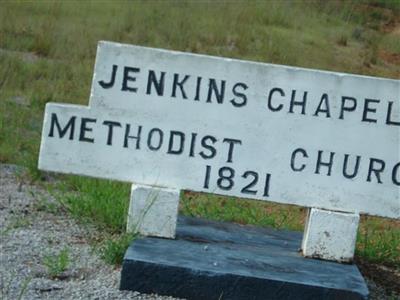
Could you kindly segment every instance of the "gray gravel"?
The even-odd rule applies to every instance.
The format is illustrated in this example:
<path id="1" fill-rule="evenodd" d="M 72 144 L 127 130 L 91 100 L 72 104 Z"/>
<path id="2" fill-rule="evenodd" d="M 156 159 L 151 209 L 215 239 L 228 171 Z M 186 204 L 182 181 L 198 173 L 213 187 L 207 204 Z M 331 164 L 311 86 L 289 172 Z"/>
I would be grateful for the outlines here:
<path id="1" fill-rule="evenodd" d="M 80 226 L 58 208 L 58 204 L 47 192 L 40 188 L 23 182 L 16 175 L 22 169 L 11 165 L 0 165 L 0 276 L 0 299 L 174 299 L 170 297 L 163 297 L 155 295 L 142 295 L 136 292 L 118 291 L 120 269 L 112 267 L 106 264 L 94 253 L 88 242 L 88 238 L 96 234 L 95 230 L 84 226 Z M 46 257 L 54 257 L 66 248 L 71 262 L 66 271 L 61 274 L 62 279 L 52 279 L 44 263 Z"/>

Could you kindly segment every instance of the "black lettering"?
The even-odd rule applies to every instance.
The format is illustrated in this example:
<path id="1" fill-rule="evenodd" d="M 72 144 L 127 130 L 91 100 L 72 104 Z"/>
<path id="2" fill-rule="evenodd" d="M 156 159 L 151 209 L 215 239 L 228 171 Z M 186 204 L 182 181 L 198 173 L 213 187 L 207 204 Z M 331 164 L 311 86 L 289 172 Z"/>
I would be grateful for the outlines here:
<path id="1" fill-rule="evenodd" d="M 398 176 L 400 172 L 399 173 L 400 167 L 400 162 L 398 163 L 394 166 L 394 167 L 392 171 L 392 182 L 396 185 L 400 186 L 400 176 Z"/>
<path id="2" fill-rule="evenodd" d="M 131 128 L 130 124 L 126 124 L 124 139 L 124 148 L 128 148 L 128 139 L 135 139 L 136 141 L 136 149 L 140 149 L 140 144 L 141 136 L 142 126 L 138 126 L 138 128 L 137 135 L 135 136 L 130 135 L 130 128 Z"/>
<path id="3" fill-rule="evenodd" d="M 386 120 L 386 124 L 389 125 L 393 125 L 400 126 L 400 119 L 398 122 L 394 121 L 391 120 L 392 110 L 392 109 L 394 102 L 390 101 L 388 103 L 388 111 Z M 400 111 L 399 114 L 400 116 Z"/>
<path id="4" fill-rule="evenodd" d="M 85 137 L 87 132 L 92 132 L 93 130 L 93 128 L 91 128 L 87 127 L 87 123 L 96 123 L 97 120 L 92 118 L 82 118 L 81 121 L 80 132 L 79 141 L 94 143 L 94 138 Z"/>
<path id="5" fill-rule="evenodd" d="M 245 179 L 250 176 L 253 178 L 248 185 L 245 186 L 241 191 L 241 193 L 249 194 L 253 194 L 253 195 L 257 194 L 257 190 L 251 190 L 251 188 L 255 186 L 257 184 L 258 180 L 258 173 L 253 171 L 247 171 L 241 176 Z"/>
<path id="6" fill-rule="evenodd" d="M 197 77 L 196 84 L 196 92 L 194 100 L 198 101 L 200 100 L 199 96 L 200 98 L 200 89 L 201 85 L 202 77 Z"/>
<path id="7" fill-rule="evenodd" d="M 240 102 L 236 102 L 237 98 L 235 98 L 229 101 L 231 102 L 233 106 L 237 107 L 241 107 L 246 105 L 247 101 L 247 96 L 242 92 L 238 92 L 237 89 L 239 87 L 243 89 L 243 90 L 247 90 L 248 86 L 244 83 L 239 82 L 234 85 L 232 91 L 234 95 L 235 96 L 243 100 Z"/>
<path id="8" fill-rule="evenodd" d="M 270 92 L 268 98 L 268 108 L 272 111 L 279 111 L 283 108 L 283 104 L 279 104 L 279 105 L 274 107 L 272 104 L 272 97 L 273 93 L 278 92 L 283 98 L 285 95 L 284 91 L 280 88 L 272 88 Z"/>
<path id="9" fill-rule="evenodd" d="M 348 161 L 350 156 L 349 154 L 345 154 L 344 157 L 343 172 L 343 176 L 349 179 L 355 178 L 357 174 L 359 169 L 360 162 L 361 156 L 356 156 L 356 162 L 352 174 L 349 174 L 347 169 L 348 163 Z"/>
<path id="10" fill-rule="evenodd" d="M 229 167 L 223 167 L 219 169 L 218 173 L 219 177 L 217 181 L 217 185 L 220 189 L 225 190 L 230 190 L 233 188 L 234 184 L 233 177 L 234 179 L 235 174 L 235 170 Z"/>
<path id="11" fill-rule="evenodd" d="M 321 98 L 320 102 L 317 109 L 314 114 L 314 116 L 318 116 L 319 113 L 324 113 L 326 114 L 326 118 L 330 118 L 331 117 L 330 112 L 329 99 L 327 94 L 325 93 L 324 93 Z"/>
<path id="12" fill-rule="evenodd" d="M 297 148 L 297 149 L 293 151 L 291 158 L 291 169 L 296 172 L 299 172 L 305 169 L 306 165 L 305 163 L 303 164 L 299 167 L 295 167 L 295 164 L 296 156 L 298 153 L 302 154 L 303 157 L 308 158 L 308 154 L 307 154 L 306 150 L 305 150 L 301 148 Z"/>
<path id="13" fill-rule="evenodd" d="M 112 121 L 104 121 L 103 124 L 104 125 L 108 126 L 108 130 L 107 145 L 112 145 L 113 129 L 116 126 L 121 127 L 121 123 Z"/>
<path id="14" fill-rule="evenodd" d="M 263 196 L 265 197 L 269 197 L 270 182 L 271 178 L 271 174 L 269 173 L 267 173 L 265 179 L 264 191 Z"/>
<path id="15" fill-rule="evenodd" d="M 362 121 L 364 122 L 368 122 L 375 123 L 378 121 L 375 119 L 368 118 L 367 114 L 370 112 L 371 113 L 376 113 L 376 108 L 373 108 L 369 107 L 369 104 L 372 103 L 379 103 L 380 101 L 381 100 L 373 99 L 365 99 L 364 106 Z"/>
<path id="16" fill-rule="evenodd" d="M 165 72 L 161 72 L 161 77 L 158 81 L 154 70 L 149 70 L 148 77 L 147 85 L 146 94 L 150 95 L 151 93 L 151 87 L 154 86 L 156 90 L 157 95 L 159 96 L 163 96 L 164 90 L 164 84 Z"/>
<path id="17" fill-rule="evenodd" d="M 219 89 L 216 82 L 216 80 L 211 78 L 210 80 L 209 78 L 208 94 L 206 102 L 210 103 L 212 98 L 213 93 L 214 94 L 218 104 L 222 104 L 224 100 L 225 88 L 225 84 L 226 84 L 225 80 L 221 80 L 221 84 Z"/>
<path id="18" fill-rule="evenodd" d="M 207 189 L 209 188 L 210 176 L 211 171 L 211 167 L 212 166 L 208 165 L 206 167 L 206 172 L 204 181 L 203 188 Z"/>
<path id="19" fill-rule="evenodd" d="M 374 158 L 370 158 L 370 162 L 369 167 L 367 179 L 368 182 L 371 182 L 371 177 L 372 173 L 374 173 L 378 183 L 382 184 L 381 177 L 380 179 L 380 174 L 385 168 L 385 163 L 383 160 Z M 378 166 L 374 166 L 377 164 L 378 164 Z"/>
<path id="20" fill-rule="evenodd" d="M 170 131 L 170 135 L 168 149 L 168 154 L 176 154 L 174 155 L 182 154 L 184 150 L 185 135 L 183 132 L 177 131 Z M 174 149 L 173 150 L 174 146 L 175 137 L 178 137 L 180 143 L 178 149 Z"/>
<path id="21" fill-rule="evenodd" d="M 289 113 L 293 113 L 293 110 L 294 106 L 301 106 L 302 109 L 301 114 L 305 114 L 306 105 L 307 97 L 308 92 L 306 90 L 303 94 L 303 100 L 301 101 L 295 101 L 296 95 L 296 90 L 293 90 L 291 95 L 291 99 L 290 104 Z"/>
<path id="22" fill-rule="evenodd" d="M 110 82 L 107 83 L 102 80 L 103 81 L 98 81 L 98 82 L 102 88 L 107 89 L 112 88 L 115 82 L 116 74 L 118 66 L 117 65 L 113 65 L 112 68 L 112 70 Z"/>
<path id="23" fill-rule="evenodd" d="M 187 97 L 183 87 L 184 83 L 191 77 L 189 75 L 185 75 L 185 76 L 180 82 L 179 79 L 179 74 L 176 74 L 175 72 L 173 82 L 172 93 L 171 97 L 176 97 L 176 93 L 177 87 L 179 87 L 182 95 L 183 99 L 187 99 Z"/>
<path id="24" fill-rule="evenodd" d="M 157 128 L 154 128 L 149 131 L 147 142 L 148 148 L 153 151 L 156 151 L 160 149 L 162 145 L 163 141 L 163 133 L 161 129 Z M 159 138 L 158 141 L 158 145 L 152 145 L 152 142 L 154 133 L 158 133 Z"/>
<path id="25" fill-rule="evenodd" d="M 190 157 L 194 157 L 195 155 L 195 147 L 197 134 L 196 133 L 192 133 L 191 138 L 190 148 L 189 155 Z"/>
<path id="26" fill-rule="evenodd" d="M 330 157 L 328 162 L 322 162 L 322 155 L 324 151 L 320 150 L 318 152 L 317 162 L 316 165 L 315 174 L 320 174 L 320 170 L 321 166 L 329 167 L 328 168 L 327 176 L 331 176 L 331 171 L 333 163 L 333 159 L 335 154 L 335 152 L 330 152 Z"/>
<path id="27" fill-rule="evenodd" d="M 129 67 L 125 66 L 124 69 L 124 73 L 121 90 L 124 91 L 137 92 L 137 88 L 128 86 L 128 82 L 130 81 L 134 82 L 136 81 L 136 77 L 133 77 L 129 74 L 133 73 L 137 73 L 141 71 L 140 70 L 139 68 Z"/>
<path id="28" fill-rule="evenodd" d="M 346 111 L 348 112 L 355 111 L 357 106 L 357 100 L 354 98 L 350 97 L 342 96 L 341 102 L 341 106 L 339 119 L 344 119 L 344 112 Z M 349 102 L 353 103 L 348 106 L 346 105 L 347 101 L 351 101 Z"/>
<path id="29" fill-rule="evenodd" d="M 234 149 L 234 145 L 237 144 L 241 145 L 242 143 L 242 141 L 241 140 L 226 138 L 224 138 L 223 141 L 224 144 L 225 142 L 229 143 L 229 147 L 228 152 L 227 162 L 232 162 L 233 151 Z"/>
<path id="30" fill-rule="evenodd" d="M 57 114 L 52 112 L 51 117 L 51 121 L 50 128 L 49 137 L 53 137 L 54 135 L 54 126 L 56 126 L 58 131 L 59 137 L 62 139 L 69 129 L 69 140 L 73 140 L 74 136 L 74 133 L 76 116 L 72 116 L 67 123 L 63 129 L 61 127 L 58 121 Z"/>
<path id="31" fill-rule="evenodd" d="M 203 152 L 205 151 L 202 151 L 198 154 L 204 159 L 210 159 L 214 158 L 216 154 L 216 150 L 214 146 L 213 146 L 217 140 L 215 137 L 208 135 L 207 135 L 202 138 L 201 143 L 202 147 L 206 149 L 211 153 L 207 154 Z M 211 141 L 212 144 L 211 145 L 207 143 L 207 141 Z"/>

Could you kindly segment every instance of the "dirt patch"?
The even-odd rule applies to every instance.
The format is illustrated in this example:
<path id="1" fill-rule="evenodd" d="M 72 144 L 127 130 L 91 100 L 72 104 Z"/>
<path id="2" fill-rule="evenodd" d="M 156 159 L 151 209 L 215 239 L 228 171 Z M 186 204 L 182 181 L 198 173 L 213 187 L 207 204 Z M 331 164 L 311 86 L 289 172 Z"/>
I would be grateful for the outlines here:
<path id="1" fill-rule="evenodd" d="M 393 17 L 386 23 L 381 27 L 381 31 L 384 33 L 391 34 L 398 36 L 400 36 L 400 17 Z"/>
<path id="2" fill-rule="evenodd" d="M 396 65 L 400 65 L 400 53 L 395 53 L 384 50 L 380 50 L 382 51 L 379 51 L 379 57 L 384 61 L 387 63 L 393 64 Z"/>
<path id="3" fill-rule="evenodd" d="M 356 263 L 360 270 L 363 275 L 364 276 L 383 288 L 388 294 L 392 293 L 392 296 L 396 297 L 400 297 L 400 270 L 394 267 L 389 267 L 377 264 L 367 262 L 358 258 L 356 259 Z"/>

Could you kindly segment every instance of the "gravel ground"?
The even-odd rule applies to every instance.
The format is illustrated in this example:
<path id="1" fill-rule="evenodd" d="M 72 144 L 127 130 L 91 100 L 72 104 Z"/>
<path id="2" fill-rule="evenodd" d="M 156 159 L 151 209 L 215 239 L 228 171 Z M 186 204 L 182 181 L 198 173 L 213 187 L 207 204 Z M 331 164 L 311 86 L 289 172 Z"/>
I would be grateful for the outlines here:
<path id="1" fill-rule="evenodd" d="M 51 196 L 39 187 L 23 183 L 16 177 L 16 173 L 21 170 L 15 166 L 9 165 L 0 165 L 0 234 L 1 239 L 0 248 L 0 276 L 0 299 L 122 299 L 174 299 L 170 297 L 163 297 L 155 295 L 142 295 L 136 292 L 118 291 L 120 269 L 105 264 L 92 250 L 88 243 L 88 238 L 97 232 L 85 226 L 79 226 L 63 212 L 57 209 L 57 204 Z M 68 249 L 70 260 L 69 269 L 62 274 L 61 279 L 52 279 L 44 263 L 45 257 L 57 254 L 64 249 Z"/>
<path id="2" fill-rule="evenodd" d="M 48 193 L 39 187 L 25 183 L 16 174 L 24 171 L 17 166 L 0 164 L 0 276 L 0 299 L 165 299 L 173 299 L 175 298 L 152 295 L 144 295 L 136 292 L 118 291 L 120 268 L 115 268 L 105 264 L 92 250 L 88 243 L 88 239 L 98 233 L 93 229 L 87 226 L 80 226 L 61 210 L 57 208 L 58 204 Z M 52 279 L 44 264 L 45 258 L 59 253 L 64 249 L 68 249 L 70 263 L 67 270 L 57 279 Z M 395 296 L 388 296 L 384 289 L 372 281 L 367 280 L 370 291 L 370 299 L 400 299 Z"/>

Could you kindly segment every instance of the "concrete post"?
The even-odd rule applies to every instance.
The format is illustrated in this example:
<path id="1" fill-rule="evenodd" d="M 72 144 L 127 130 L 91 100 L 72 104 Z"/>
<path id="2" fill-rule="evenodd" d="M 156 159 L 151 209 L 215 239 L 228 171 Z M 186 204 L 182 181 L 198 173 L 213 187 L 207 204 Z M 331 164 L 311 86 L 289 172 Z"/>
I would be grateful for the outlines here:
<path id="1" fill-rule="evenodd" d="M 354 254 L 359 220 L 359 214 L 351 213 L 336 212 L 313 208 L 311 208 L 309 212 L 302 243 L 302 250 L 305 257 L 317 258 L 341 262 L 352 262 Z"/>
<path id="2" fill-rule="evenodd" d="M 158 188 L 141 185 L 132 185 L 131 192 L 131 196 L 127 222 L 127 232 L 132 232 L 141 234 L 147 236 L 170 238 L 175 238 L 176 225 L 177 221 L 178 210 L 180 191 L 176 189 Z"/>

